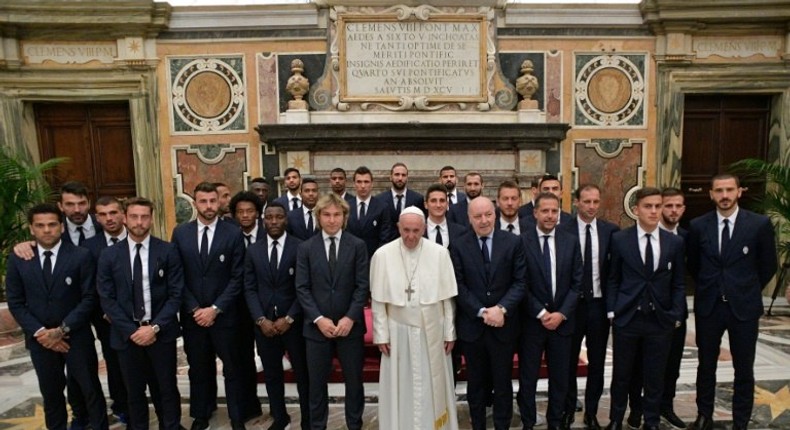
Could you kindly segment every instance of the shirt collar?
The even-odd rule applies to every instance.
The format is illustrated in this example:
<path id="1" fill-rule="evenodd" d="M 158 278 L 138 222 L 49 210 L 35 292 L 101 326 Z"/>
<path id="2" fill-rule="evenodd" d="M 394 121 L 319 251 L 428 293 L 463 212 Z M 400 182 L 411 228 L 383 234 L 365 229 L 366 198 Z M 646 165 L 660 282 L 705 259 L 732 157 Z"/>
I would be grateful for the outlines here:
<path id="1" fill-rule="evenodd" d="M 680 232 L 678 230 L 678 225 L 677 225 L 672 229 L 670 229 L 663 224 L 664 223 L 659 222 L 659 228 L 663 230 L 676 235 Z"/>
<path id="2" fill-rule="evenodd" d="M 137 242 L 136 242 L 130 238 L 129 237 L 128 243 L 130 252 L 133 256 L 136 250 L 136 246 Z M 150 238 L 151 238 L 150 234 L 145 237 L 145 239 L 141 242 L 143 246 L 142 247 L 143 249 L 148 250 L 150 246 Z"/>
<path id="3" fill-rule="evenodd" d="M 62 244 L 62 240 L 58 240 L 58 242 L 51 248 L 47 251 L 51 251 L 53 257 L 57 258 L 58 253 L 60 248 Z M 48 249 L 44 249 L 41 245 L 37 245 L 40 256 L 44 257 L 43 256 L 43 253 Z"/>
<path id="4" fill-rule="evenodd" d="M 89 231 L 93 228 L 94 224 L 93 223 L 92 218 L 90 215 L 86 217 L 85 223 L 79 225 L 74 223 L 66 217 L 66 223 L 68 228 L 70 232 L 77 232 L 77 227 L 83 227 L 83 231 L 85 232 Z"/>
<path id="5" fill-rule="evenodd" d="M 442 221 L 442 222 L 437 224 L 432 221 L 430 217 L 428 217 L 427 222 L 427 226 L 431 229 L 435 229 L 436 226 L 440 226 L 444 229 L 448 228 L 447 227 L 447 221 L 446 216 Z"/>
<path id="6" fill-rule="evenodd" d="M 546 233 L 541 230 L 536 225 L 536 231 L 539 238 L 543 238 L 542 237 L 547 235 L 551 237 L 552 238 L 554 238 L 556 231 L 556 227 L 553 229 L 548 233 Z"/>
<path id="7" fill-rule="evenodd" d="M 274 240 L 278 240 L 277 241 L 279 245 L 283 245 L 285 242 L 287 236 L 287 232 L 283 232 L 282 236 L 278 237 L 280 238 L 275 239 L 267 233 L 267 243 L 270 247 Z"/>
<path id="8" fill-rule="evenodd" d="M 201 221 L 197 220 L 198 228 L 198 229 L 201 233 L 204 226 L 208 226 L 210 231 L 213 232 L 215 231 L 219 218 L 220 217 L 215 217 L 213 221 L 207 225 L 202 223 Z"/>
<path id="9" fill-rule="evenodd" d="M 124 227 L 121 232 L 121 233 L 114 237 L 119 241 L 119 242 L 127 238 L 128 234 L 126 228 Z M 108 233 L 105 230 L 104 233 L 105 241 L 109 243 L 113 237 L 113 236 Z"/>
<path id="10" fill-rule="evenodd" d="M 257 234 L 259 226 L 257 222 L 254 225 L 253 229 L 248 233 L 247 233 L 242 230 L 242 232 L 245 236 L 246 235 L 253 237 L 257 237 Z"/>
<path id="11" fill-rule="evenodd" d="M 718 211 L 716 212 L 717 216 L 717 220 L 719 225 L 723 223 L 723 221 L 725 218 L 729 220 L 729 223 L 731 227 L 735 224 L 739 210 L 739 206 L 736 206 L 736 207 L 732 214 L 728 217 L 725 217 L 721 215 Z"/>
<path id="12" fill-rule="evenodd" d="M 367 199 L 363 200 L 358 197 L 358 196 L 356 197 L 357 201 L 357 206 L 361 203 L 365 203 L 367 208 L 368 206 L 369 208 L 369 204 L 372 198 L 372 195 L 368 195 Z"/>
<path id="13" fill-rule="evenodd" d="M 322 230 L 321 232 L 323 240 L 326 241 L 328 241 L 330 236 L 326 232 Z M 338 241 L 338 243 L 340 239 L 343 231 L 342 229 L 338 231 L 334 236 Z"/>
<path id="14" fill-rule="evenodd" d="M 651 235 L 651 239 L 659 239 L 659 228 L 656 228 L 651 234 L 646 231 L 637 223 L 636 225 L 638 236 L 640 239 L 646 235 L 646 234 L 650 234 Z"/>

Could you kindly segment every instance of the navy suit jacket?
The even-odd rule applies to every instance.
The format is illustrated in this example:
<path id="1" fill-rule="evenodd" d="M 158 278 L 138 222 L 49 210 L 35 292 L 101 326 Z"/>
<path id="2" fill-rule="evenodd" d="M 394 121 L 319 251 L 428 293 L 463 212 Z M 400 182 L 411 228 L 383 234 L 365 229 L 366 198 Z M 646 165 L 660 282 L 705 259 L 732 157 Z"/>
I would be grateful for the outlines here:
<path id="1" fill-rule="evenodd" d="M 301 317 L 302 311 L 296 295 L 295 278 L 297 248 L 302 241 L 291 235 L 286 235 L 285 242 L 278 240 L 278 267 L 276 272 L 272 271 L 269 264 L 270 258 L 266 236 L 247 248 L 244 267 L 244 282 L 246 302 L 253 322 L 262 317 L 272 320 L 287 315 L 296 320 Z"/>
<path id="2" fill-rule="evenodd" d="M 400 214 L 396 210 L 393 194 L 391 188 L 373 197 L 384 203 L 389 212 L 389 218 L 393 226 L 397 224 Z M 424 198 L 422 194 L 407 188 L 402 210 L 410 206 L 414 206 L 426 213 L 424 205 Z M 399 232 L 397 228 L 392 228 L 390 232 L 390 236 L 385 243 L 395 239 L 399 237 Z"/>
<path id="3" fill-rule="evenodd" d="M 526 231 L 522 231 L 520 237 L 526 253 L 527 282 L 526 297 L 523 303 L 523 319 L 537 321 L 537 315 L 544 309 L 549 312 L 559 312 L 567 318 L 556 330 L 558 334 L 567 336 L 573 333 L 575 322 L 575 311 L 582 279 L 582 260 L 578 240 L 571 234 L 559 228 L 555 228 L 555 247 L 556 287 L 553 297 L 551 279 L 547 279 L 543 263 L 543 239 L 539 238 L 535 227 Z"/>
<path id="4" fill-rule="evenodd" d="M 473 342 L 480 338 L 487 330 L 491 330 L 496 338 L 503 342 L 516 342 L 519 332 L 518 308 L 525 294 L 526 261 L 523 246 L 518 236 L 496 229 L 493 234 L 490 269 L 486 276 L 481 249 L 475 231 L 470 231 L 459 238 L 450 250 L 458 286 L 458 294 L 456 301 L 459 309 L 456 318 L 458 337 L 462 341 Z M 483 323 L 483 319 L 477 316 L 480 309 L 494 306 L 501 305 L 507 309 L 504 326 L 500 328 L 489 328 Z"/>
<path id="5" fill-rule="evenodd" d="M 606 297 L 606 283 L 608 278 L 610 263 L 610 253 L 609 248 L 612 234 L 620 230 L 619 226 L 609 222 L 596 218 L 594 221 L 596 225 L 598 240 L 598 261 L 599 265 L 598 270 L 599 275 L 601 292 L 604 298 Z M 580 247 L 580 251 L 583 257 L 584 250 L 581 247 L 579 235 L 579 221 L 578 217 L 573 217 L 570 221 L 564 224 L 561 223 L 558 227 L 572 234 L 576 240 Z M 580 297 L 593 298 L 594 294 L 592 290 L 581 291 L 584 285 L 580 284 Z"/>
<path id="6" fill-rule="evenodd" d="M 75 246 L 68 242 L 62 241 L 53 269 L 52 278 L 52 286 L 48 289 L 44 281 L 42 265 L 39 256 L 41 251 L 38 247 L 34 248 L 34 259 L 22 260 L 12 253 L 8 257 L 6 280 L 6 290 L 8 307 L 25 334 L 26 347 L 30 350 L 45 350 L 34 337 L 35 332 L 41 328 L 55 328 L 63 324 L 70 329 L 68 342 L 73 345 L 77 343 L 92 346 L 93 334 L 90 328 L 90 317 L 97 303 L 94 280 L 95 266 L 88 250 Z"/>
<path id="7" fill-rule="evenodd" d="M 614 312 L 614 324 L 619 327 L 627 325 L 635 314 L 641 302 L 642 294 L 646 291 L 655 308 L 655 312 L 662 327 L 671 329 L 676 321 L 682 321 L 685 304 L 684 280 L 685 274 L 684 243 L 682 238 L 659 228 L 660 255 L 653 258 L 658 258 L 658 268 L 649 277 L 645 272 L 636 225 L 613 234 L 611 242 L 611 265 L 607 288 L 607 312 Z"/>
<path id="8" fill-rule="evenodd" d="M 534 203 L 535 202 L 531 201 L 519 207 L 518 214 L 519 218 L 526 218 L 524 217 L 534 218 Z"/>
<path id="9" fill-rule="evenodd" d="M 375 198 L 371 198 L 366 209 L 366 215 L 364 219 L 360 220 L 358 216 L 359 211 L 357 198 L 353 197 L 349 203 L 350 209 L 350 213 L 347 223 L 346 230 L 364 241 L 368 250 L 368 257 L 372 257 L 373 253 L 381 246 L 389 241 L 393 234 L 391 230 L 396 229 L 395 225 L 390 218 L 390 212 L 385 204 L 381 199 Z"/>
<path id="10" fill-rule="evenodd" d="M 301 240 L 305 240 L 316 234 L 320 231 L 317 220 L 317 214 L 314 209 L 312 216 L 314 217 L 314 222 L 313 231 L 308 231 L 304 216 L 304 209 L 300 208 L 299 210 L 293 210 L 287 213 L 287 231 L 289 235 L 293 235 Z"/>
<path id="11" fill-rule="evenodd" d="M 346 316 L 353 320 L 354 324 L 348 337 L 361 337 L 367 331 L 363 310 L 369 299 L 369 261 L 365 242 L 344 230 L 337 246 L 336 269 L 334 275 L 330 274 L 327 253 L 325 249 L 322 234 L 316 235 L 300 244 L 297 251 L 296 286 L 298 298 L 304 312 L 304 336 L 313 340 L 322 341 L 328 340 L 321 334 L 314 322 L 320 315 L 330 319 L 336 324 L 342 317 Z"/>
<path id="12" fill-rule="evenodd" d="M 449 207 L 447 214 L 448 221 L 458 224 L 462 226 L 466 229 L 470 229 L 470 225 L 468 215 L 468 198 L 460 199 L 459 202 Z"/>
<path id="13" fill-rule="evenodd" d="M 284 205 L 287 211 L 288 212 L 292 211 L 292 201 L 288 200 L 291 198 L 286 190 L 286 193 L 272 201 L 277 202 L 278 202 Z M 302 204 L 300 198 L 300 208 Z"/>
<path id="14" fill-rule="evenodd" d="M 178 250 L 184 270 L 184 285 L 181 322 L 184 327 L 198 327 L 191 313 L 196 309 L 215 305 L 222 311 L 217 317 L 214 325 L 220 327 L 231 327 L 237 322 L 241 311 L 238 298 L 242 295 L 244 248 L 244 240 L 240 229 L 230 223 L 217 222 L 206 265 L 201 260 L 198 248 L 198 222 L 196 220 L 174 228 L 172 242 Z"/>
<path id="15" fill-rule="evenodd" d="M 731 238 L 723 256 L 719 252 L 719 240 L 718 221 L 716 211 L 712 211 L 691 221 L 687 249 L 689 270 L 696 283 L 694 307 L 696 313 L 702 316 L 709 316 L 722 293 L 726 296 L 733 314 L 739 320 L 744 321 L 759 318 L 764 311 L 761 291 L 776 273 L 777 267 L 775 236 L 774 229 L 769 218 L 744 209 L 740 207 Z"/>
<path id="16" fill-rule="evenodd" d="M 122 350 L 127 348 L 130 336 L 139 328 L 133 317 L 133 289 L 131 260 L 127 238 L 116 245 L 108 248 L 102 253 L 99 259 L 97 279 L 102 308 L 111 320 L 111 345 L 113 349 Z M 184 283 L 183 270 L 178 252 L 174 245 L 151 236 L 148 260 L 148 273 L 150 285 L 152 324 L 159 325 L 160 331 L 157 335 L 157 341 L 168 342 L 174 341 L 180 334 L 177 315 L 180 306 Z"/>
<path id="17" fill-rule="evenodd" d="M 529 229 L 536 229 L 536 220 L 531 208 L 530 212 L 528 216 L 521 217 L 521 210 L 526 206 L 522 206 L 519 211 L 519 225 L 520 231 L 525 231 Z M 570 223 L 575 217 L 569 213 L 564 211 L 560 211 L 559 224 L 556 226 L 561 229 L 564 229 L 564 224 Z"/>

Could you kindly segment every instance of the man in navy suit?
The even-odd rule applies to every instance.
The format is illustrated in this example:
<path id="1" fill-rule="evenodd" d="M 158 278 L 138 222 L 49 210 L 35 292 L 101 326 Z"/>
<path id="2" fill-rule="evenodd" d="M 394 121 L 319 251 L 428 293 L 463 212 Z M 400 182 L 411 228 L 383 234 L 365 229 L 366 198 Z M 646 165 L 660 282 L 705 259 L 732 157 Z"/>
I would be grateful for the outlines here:
<path id="1" fill-rule="evenodd" d="M 349 201 L 350 212 L 346 230 L 365 242 L 368 250 L 368 256 L 372 257 L 373 253 L 391 237 L 390 231 L 394 228 L 390 219 L 390 212 L 385 202 L 371 196 L 373 179 L 371 170 L 364 166 L 360 166 L 355 171 L 353 177 L 356 196 Z"/>
<path id="2" fill-rule="evenodd" d="M 230 210 L 241 229 L 246 247 L 247 247 L 266 237 L 266 231 L 260 214 L 263 209 L 263 205 L 257 195 L 249 190 L 237 193 L 231 200 L 230 205 Z"/>
<path id="3" fill-rule="evenodd" d="M 92 318 L 92 323 L 95 329 L 97 337 L 100 341 L 107 371 L 107 377 L 110 396 L 113 401 L 111 408 L 115 416 L 119 418 L 122 423 L 126 423 L 128 416 L 126 389 L 116 351 L 112 349 L 110 342 L 110 324 L 100 306 L 95 306 Z M 125 215 L 122 205 L 116 198 L 107 196 L 97 199 L 95 205 L 96 220 L 103 231 L 83 243 L 84 247 L 90 250 L 92 258 L 97 268 L 100 255 L 105 249 L 118 243 L 127 238 L 127 232 L 125 226 Z M 84 399 L 79 390 L 69 389 L 72 409 L 79 408 L 80 412 L 74 415 L 79 416 L 86 416 Z"/>
<path id="4" fill-rule="evenodd" d="M 424 236 L 431 241 L 441 245 L 448 249 L 461 235 L 465 234 L 467 230 L 462 226 L 449 221 L 446 217 L 448 205 L 448 193 L 446 187 L 441 184 L 432 184 L 427 190 L 425 196 L 425 206 L 429 214 L 426 225 Z"/>
<path id="5" fill-rule="evenodd" d="M 604 386 L 604 369 L 610 325 L 607 316 L 605 296 L 609 264 L 609 245 L 612 233 L 620 230 L 618 226 L 598 218 L 601 199 L 601 190 L 596 184 L 582 184 L 575 192 L 575 204 L 577 211 L 577 216 L 563 226 L 578 242 L 582 251 L 582 281 L 575 316 L 575 324 L 569 366 L 569 383 L 565 406 L 564 424 L 567 428 L 573 421 L 577 400 L 577 377 L 578 359 L 581 348 L 582 340 L 586 338 L 588 366 L 584 403 L 584 424 L 587 429 L 600 430 L 600 425 L 597 419 L 598 405 Z"/>
<path id="6" fill-rule="evenodd" d="M 64 367 L 77 383 L 86 403 L 90 424 L 96 429 L 107 429 L 106 405 L 97 373 L 98 364 L 93 335 L 90 329 L 90 318 L 97 301 L 94 280 L 94 264 L 89 252 L 61 239 L 63 213 L 53 204 L 39 204 L 30 209 L 27 215 L 30 231 L 35 240 L 34 259 L 24 260 L 14 255 L 8 257 L 6 288 L 9 309 L 25 333 L 25 342 L 38 378 L 44 405 L 46 427 L 52 429 L 65 429 L 67 425 L 66 403 L 63 394 L 66 383 Z"/>
<path id="7" fill-rule="evenodd" d="M 297 247 L 302 241 L 286 233 L 286 210 L 280 203 L 272 203 L 266 210 L 264 218 L 268 235 L 246 250 L 244 279 L 246 300 L 252 319 L 257 325 L 256 335 L 258 350 L 262 363 L 270 406 L 270 413 L 275 423 L 269 429 L 284 430 L 291 421 L 286 409 L 282 357 L 287 351 L 296 379 L 301 415 L 301 429 L 310 429 L 310 411 L 305 340 L 301 332 L 303 321 L 302 310 L 296 296 L 295 275 Z"/>
<path id="8" fill-rule="evenodd" d="M 643 377 L 644 397 L 642 403 L 646 430 L 655 430 L 659 429 L 661 393 L 664 383 L 664 375 L 673 329 L 678 326 L 683 317 L 684 295 L 684 244 L 681 238 L 658 228 L 662 203 L 661 190 L 646 186 L 635 193 L 636 202 L 633 211 L 637 218 L 637 225 L 614 234 L 610 242 L 611 262 L 606 294 L 607 314 L 612 321 L 614 358 L 611 392 L 612 404 L 608 429 L 619 430 L 626 410 L 629 389 L 636 361 L 640 361 L 645 371 Z"/>
<path id="9" fill-rule="evenodd" d="M 469 202 L 469 217 L 473 230 L 462 236 L 452 246 L 451 253 L 458 285 L 456 329 L 466 359 L 468 379 L 468 398 L 472 427 L 478 429 L 486 429 L 486 401 L 493 387 L 493 416 L 495 429 L 509 429 L 513 407 L 513 390 L 511 382 L 514 347 L 519 335 L 519 305 L 525 294 L 525 259 L 523 246 L 517 236 L 495 229 L 495 210 L 492 202 L 484 197 Z"/>
<path id="10" fill-rule="evenodd" d="M 236 346 L 240 348 L 240 364 L 241 378 L 244 388 L 243 403 L 245 422 L 262 414 L 261 404 L 257 394 L 257 368 L 255 362 L 255 326 L 252 320 L 245 317 L 240 317 L 236 332 Z M 244 240 L 244 247 L 248 248 L 259 240 L 266 237 L 265 227 L 260 213 L 263 206 L 260 199 L 253 191 L 243 191 L 236 194 L 231 200 L 229 207 L 236 223 L 240 226 Z M 243 312 L 248 308 L 243 294 L 239 294 L 239 305 Z"/>
<path id="11" fill-rule="evenodd" d="M 536 194 L 548 192 L 553 194 L 559 198 L 562 203 L 562 184 L 557 176 L 550 174 L 546 174 L 539 177 L 537 188 L 534 188 L 534 181 L 533 184 L 533 196 L 536 196 Z M 519 209 L 519 217 L 522 222 L 522 226 L 526 227 L 531 224 L 530 227 L 534 227 L 534 204 L 527 203 Z M 560 211 L 560 216 L 557 223 L 561 225 L 564 223 L 568 222 L 573 218 L 570 214 L 564 211 Z"/>
<path id="12" fill-rule="evenodd" d="M 286 193 L 274 200 L 281 203 L 290 211 L 291 211 L 302 206 L 301 199 L 300 190 L 302 179 L 299 170 L 293 167 L 289 167 L 284 172 L 284 184 L 286 187 Z"/>
<path id="13" fill-rule="evenodd" d="M 581 255 L 578 242 L 572 234 L 556 227 L 560 211 L 558 198 L 550 193 L 543 193 L 536 196 L 534 214 L 537 226 L 520 234 L 525 249 L 527 273 L 527 292 L 521 308 L 522 334 L 520 342 L 520 381 L 522 398 L 520 400 L 522 421 L 526 430 L 534 427 L 536 414 L 535 395 L 542 358 L 545 352 L 549 375 L 549 401 L 546 415 L 549 429 L 563 429 L 563 415 L 568 386 L 568 379 L 575 315 L 582 275 Z"/>
<path id="14" fill-rule="evenodd" d="M 315 206 L 319 196 L 318 184 L 313 178 L 305 178 L 302 182 L 300 195 L 302 200 L 302 205 L 300 208 L 290 211 L 288 215 L 288 233 L 302 240 L 306 240 L 314 235 L 318 234 L 319 230 L 316 220 Z"/>
<path id="15" fill-rule="evenodd" d="M 521 201 L 521 195 L 519 187 L 514 181 L 506 180 L 499 185 L 497 192 L 497 207 L 499 215 L 496 222 L 497 228 L 519 236 L 521 232 L 518 213 Z M 534 221 L 532 226 L 534 229 Z M 532 218 L 534 220 L 534 214 Z"/>
<path id="16" fill-rule="evenodd" d="M 408 177 L 408 168 L 403 162 L 397 162 L 391 167 L 390 180 L 392 185 L 391 189 L 378 194 L 376 198 L 384 202 L 389 211 L 389 219 L 394 221 L 398 220 L 403 209 L 410 206 L 415 206 L 425 212 L 424 203 L 424 198 L 420 193 L 407 189 Z M 399 237 L 399 233 L 397 227 L 390 230 L 390 236 L 387 241 L 388 242 Z"/>
<path id="17" fill-rule="evenodd" d="M 72 181 L 63 184 L 60 191 L 60 199 L 58 206 L 64 214 L 66 218 L 66 225 L 63 233 L 63 240 L 67 241 L 75 245 L 82 245 L 84 241 L 92 237 L 101 232 L 101 227 L 89 213 L 91 204 L 88 198 L 88 190 L 84 185 L 78 182 Z"/>
<path id="18" fill-rule="evenodd" d="M 482 193 L 483 187 L 484 186 L 482 177 L 479 172 L 470 172 L 465 175 L 464 180 L 465 199 L 459 199 L 458 203 L 450 206 L 447 216 L 448 220 L 469 229 L 470 227 L 468 215 L 468 203 L 475 198 L 479 197 Z"/>
<path id="19" fill-rule="evenodd" d="M 244 428 L 245 415 L 242 403 L 244 392 L 243 387 L 240 350 L 234 343 L 234 337 L 244 310 L 240 305 L 239 297 L 242 292 L 244 247 L 242 236 L 238 228 L 227 222 L 220 222 L 218 218 L 218 195 L 215 185 L 204 182 L 196 186 L 193 195 L 197 216 L 196 220 L 179 226 L 173 231 L 172 240 L 179 252 L 184 269 L 184 290 L 180 318 L 184 333 L 184 347 L 189 365 L 190 395 L 190 414 L 194 419 L 191 430 L 203 430 L 209 427 L 209 420 L 216 405 L 216 356 L 222 360 L 229 416 L 233 430 Z"/>
<path id="20" fill-rule="evenodd" d="M 265 178 L 261 177 L 256 177 L 251 180 L 249 187 L 249 191 L 253 192 L 259 199 L 262 205 L 261 212 L 260 216 L 263 217 L 263 211 L 267 205 L 269 197 L 270 187 Z"/>
<path id="21" fill-rule="evenodd" d="M 450 207 L 461 202 L 462 200 L 466 200 L 466 196 L 464 192 L 459 191 L 457 188 L 457 177 L 455 168 L 449 165 L 444 167 L 440 170 L 439 177 L 439 182 L 445 186 L 447 190 L 447 199 L 448 207 Z"/>
<path id="22" fill-rule="evenodd" d="M 364 390 L 362 382 L 362 374 L 364 355 L 364 335 L 366 327 L 363 311 L 369 296 L 369 261 L 365 242 L 342 230 L 348 218 L 349 208 L 346 202 L 333 193 L 321 197 L 316 207 L 321 233 L 310 238 L 298 246 L 295 284 L 299 300 L 304 312 L 303 334 L 306 339 L 307 360 L 310 364 L 309 381 L 310 428 L 317 430 L 327 428 L 328 400 L 327 384 L 332 366 L 332 358 L 336 353 L 342 368 L 345 381 L 345 408 L 346 426 L 352 430 L 361 430 L 364 407 Z"/>
<path id="23" fill-rule="evenodd" d="M 764 313 L 761 291 L 773 277 L 777 269 L 775 234 L 769 218 L 741 208 L 737 205 L 742 192 L 737 176 L 724 174 L 715 176 L 712 180 L 710 196 L 717 209 L 691 221 L 687 248 L 689 268 L 696 285 L 694 303 L 699 364 L 697 375 L 697 400 L 698 416 L 692 428 L 699 430 L 709 430 L 713 427 L 712 417 L 715 393 L 716 371 L 721 339 L 724 332 L 728 333 L 734 370 L 733 429 L 746 429 L 752 413 L 754 398 L 754 364 L 759 318 Z"/>
<path id="24" fill-rule="evenodd" d="M 340 167 L 336 167 L 331 170 L 329 179 L 331 191 L 333 192 L 349 203 L 350 206 L 354 196 L 347 192 L 346 188 L 347 176 L 346 171 Z"/>
<path id="25" fill-rule="evenodd" d="M 183 271 L 177 249 L 173 245 L 149 235 L 153 219 L 153 202 L 143 198 L 131 198 L 126 204 L 127 239 L 114 246 L 104 249 L 99 259 L 97 282 L 103 310 L 111 321 L 111 345 L 116 350 L 127 390 L 129 414 L 128 429 L 147 429 L 149 425 L 149 410 L 146 395 L 146 381 L 155 380 L 161 405 L 157 412 L 160 430 L 179 430 L 181 414 L 180 396 L 176 379 L 176 340 L 180 334 L 177 316 L 183 288 Z"/>

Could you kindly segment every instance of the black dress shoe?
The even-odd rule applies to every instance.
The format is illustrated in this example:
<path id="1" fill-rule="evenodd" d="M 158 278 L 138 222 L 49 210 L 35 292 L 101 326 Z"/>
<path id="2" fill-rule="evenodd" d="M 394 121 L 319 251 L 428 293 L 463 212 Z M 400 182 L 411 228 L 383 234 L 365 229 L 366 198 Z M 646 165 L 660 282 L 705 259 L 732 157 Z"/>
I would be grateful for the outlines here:
<path id="1" fill-rule="evenodd" d="M 692 430 L 712 430 L 713 426 L 713 420 L 702 415 L 698 415 L 698 416 L 694 423 L 689 428 Z"/>
<path id="2" fill-rule="evenodd" d="M 642 416 L 642 414 L 638 412 L 631 412 L 628 417 L 627 419 L 627 423 L 628 427 L 632 430 L 639 430 L 641 426 Z"/>
<path id="3" fill-rule="evenodd" d="M 660 426 L 646 425 L 644 427 L 643 425 L 643 430 L 660 430 Z"/>
<path id="4" fill-rule="evenodd" d="M 583 419 L 584 427 L 585 429 L 590 430 L 601 430 L 601 427 L 598 421 L 596 416 L 592 415 L 585 414 Z"/>
<path id="5" fill-rule="evenodd" d="M 667 423 L 674 428 L 679 429 L 686 429 L 686 425 L 675 413 L 672 409 L 666 409 L 661 411 L 660 415 L 663 420 Z"/>
<path id="6" fill-rule="evenodd" d="M 612 422 L 610 422 L 605 429 L 606 430 L 622 430 L 623 428 L 622 423 L 616 422 L 618 423 Z"/>
<path id="7" fill-rule="evenodd" d="M 190 430 L 206 430 L 210 429 L 209 421 L 206 419 L 201 419 L 195 418 L 191 426 Z"/>
<path id="8" fill-rule="evenodd" d="M 234 430 L 246 430 L 246 428 L 244 422 L 237 421 L 231 420 L 231 429 Z"/>
<path id="9" fill-rule="evenodd" d="M 570 429 L 571 425 L 575 422 L 575 413 L 573 412 L 566 412 L 563 416 L 561 426 L 565 429 Z"/>

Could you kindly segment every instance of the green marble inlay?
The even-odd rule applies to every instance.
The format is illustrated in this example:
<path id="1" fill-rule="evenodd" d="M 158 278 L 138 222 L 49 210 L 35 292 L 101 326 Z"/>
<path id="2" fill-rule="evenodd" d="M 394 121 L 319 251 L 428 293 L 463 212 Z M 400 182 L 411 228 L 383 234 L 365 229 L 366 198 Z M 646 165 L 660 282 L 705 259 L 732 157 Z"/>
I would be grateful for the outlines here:
<path id="1" fill-rule="evenodd" d="M 214 160 L 218 158 L 222 154 L 222 150 L 230 147 L 230 144 L 210 144 L 208 145 L 190 145 L 190 149 L 194 149 L 198 150 L 202 157 L 208 160 Z"/>
<path id="2" fill-rule="evenodd" d="M 193 215 L 193 207 L 191 203 L 184 197 L 178 196 L 175 200 L 176 218 L 176 222 L 179 224 L 190 221 Z"/>
<path id="3" fill-rule="evenodd" d="M 602 152 L 608 155 L 613 155 L 618 152 L 621 148 L 627 141 L 626 139 L 592 139 L 591 142 L 599 147 Z"/>

